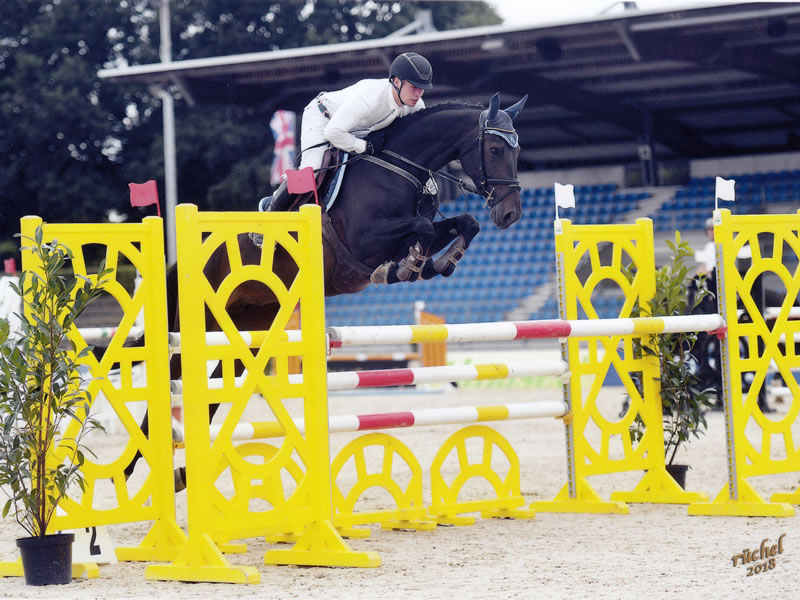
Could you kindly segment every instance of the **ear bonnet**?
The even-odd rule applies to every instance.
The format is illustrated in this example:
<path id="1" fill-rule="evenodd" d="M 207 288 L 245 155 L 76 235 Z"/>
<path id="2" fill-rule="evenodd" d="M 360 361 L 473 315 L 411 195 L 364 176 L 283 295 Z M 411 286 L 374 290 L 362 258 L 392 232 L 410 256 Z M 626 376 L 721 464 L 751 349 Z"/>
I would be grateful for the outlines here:
<path id="1" fill-rule="evenodd" d="M 526 95 L 519 101 L 507 109 L 501 110 L 499 107 L 500 102 L 499 93 L 495 93 L 490 100 L 489 108 L 481 113 L 479 119 L 479 125 L 481 129 L 487 133 L 500 136 L 513 148 L 518 147 L 518 135 L 515 130 L 513 124 L 513 120 L 524 106 L 528 96 Z"/>

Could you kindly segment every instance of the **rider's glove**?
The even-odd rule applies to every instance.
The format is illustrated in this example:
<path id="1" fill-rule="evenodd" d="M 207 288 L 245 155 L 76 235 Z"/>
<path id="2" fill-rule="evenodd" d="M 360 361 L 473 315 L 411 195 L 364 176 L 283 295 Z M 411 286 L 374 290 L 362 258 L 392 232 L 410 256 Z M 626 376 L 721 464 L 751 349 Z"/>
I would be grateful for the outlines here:
<path id="1" fill-rule="evenodd" d="M 366 153 L 373 155 L 380 153 L 384 147 L 384 140 L 385 136 L 382 131 L 375 131 L 367 135 L 365 139 L 367 145 L 366 148 Z"/>

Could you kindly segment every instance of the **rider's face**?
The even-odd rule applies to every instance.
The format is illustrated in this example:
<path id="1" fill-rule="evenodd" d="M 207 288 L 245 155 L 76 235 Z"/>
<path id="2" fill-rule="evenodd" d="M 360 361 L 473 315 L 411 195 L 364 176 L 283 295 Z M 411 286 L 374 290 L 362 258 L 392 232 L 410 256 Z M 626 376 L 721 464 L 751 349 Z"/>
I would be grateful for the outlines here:
<path id="1" fill-rule="evenodd" d="M 399 98 L 402 102 L 402 104 L 409 106 L 415 106 L 424 94 L 424 90 L 415 86 L 407 80 L 402 80 L 402 83 L 399 79 L 395 78 L 396 85 L 400 86 Z M 397 95 L 396 89 L 395 94 Z"/>

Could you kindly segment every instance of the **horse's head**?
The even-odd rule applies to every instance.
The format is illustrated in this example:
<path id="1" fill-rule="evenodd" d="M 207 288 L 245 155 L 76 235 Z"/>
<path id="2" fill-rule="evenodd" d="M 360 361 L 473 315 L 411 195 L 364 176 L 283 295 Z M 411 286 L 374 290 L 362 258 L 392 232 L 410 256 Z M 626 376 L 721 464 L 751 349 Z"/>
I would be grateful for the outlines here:
<path id="1" fill-rule="evenodd" d="M 512 106 L 505 109 L 499 109 L 499 94 L 495 94 L 490 101 L 489 107 L 480 114 L 478 126 L 478 143 L 474 149 L 461 157 L 462 166 L 478 187 L 478 191 L 486 200 L 491 210 L 491 218 L 499 229 L 506 229 L 520 219 L 522 215 L 519 181 L 517 175 L 517 161 L 520 150 L 518 137 L 513 125 L 513 120 L 522 109 L 527 99 L 527 95 Z"/>

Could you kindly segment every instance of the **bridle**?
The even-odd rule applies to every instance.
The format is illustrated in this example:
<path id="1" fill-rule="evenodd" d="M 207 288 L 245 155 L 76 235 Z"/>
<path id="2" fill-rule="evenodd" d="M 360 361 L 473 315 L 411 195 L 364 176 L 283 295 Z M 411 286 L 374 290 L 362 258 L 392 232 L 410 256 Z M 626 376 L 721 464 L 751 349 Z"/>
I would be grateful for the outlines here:
<path id="1" fill-rule="evenodd" d="M 502 129 L 494 127 L 482 127 L 479 131 L 477 140 L 480 151 L 480 183 L 481 191 L 477 192 L 486 200 L 487 206 L 491 208 L 501 202 L 515 190 L 520 190 L 521 186 L 518 178 L 492 178 L 488 176 L 485 159 L 484 137 L 487 133 L 500 136 L 512 149 L 518 147 L 518 138 L 515 130 Z M 504 185 L 509 187 L 508 192 L 499 198 L 493 198 L 495 189 L 494 185 Z M 488 186 L 492 186 L 489 191 Z"/>
<path id="2" fill-rule="evenodd" d="M 521 188 L 519 178 L 493 178 L 488 176 L 485 159 L 484 140 L 487 133 L 500 136 L 512 149 L 518 146 L 518 140 L 516 131 L 488 126 L 484 126 L 479 129 L 476 140 L 480 158 L 480 175 L 477 187 L 441 169 L 434 171 L 392 151 L 384 149 L 382 153 L 413 167 L 427 173 L 431 178 L 436 175 L 455 184 L 463 191 L 481 196 L 485 199 L 488 208 L 492 208 L 504 200 L 508 195 Z M 420 193 L 425 188 L 417 177 L 401 167 L 371 155 L 359 155 L 364 160 L 379 165 L 404 177 L 416 186 Z M 498 184 L 510 187 L 508 192 L 499 198 L 494 196 L 495 188 Z M 475 149 L 472 144 L 467 151 L 458 156 L 460 160 Z"/>

